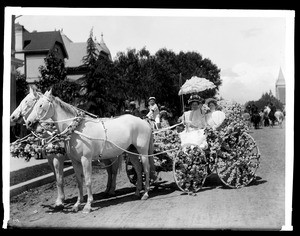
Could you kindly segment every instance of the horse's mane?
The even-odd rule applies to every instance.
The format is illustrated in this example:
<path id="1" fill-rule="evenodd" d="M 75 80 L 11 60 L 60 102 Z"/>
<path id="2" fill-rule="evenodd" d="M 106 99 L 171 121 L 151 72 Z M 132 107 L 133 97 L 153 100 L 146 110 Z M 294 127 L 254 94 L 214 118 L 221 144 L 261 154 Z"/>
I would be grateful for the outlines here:
<path id="1" fill-rule="evenodd" d="M 74 115 L 75 117 L 78 113 L 78 110 L 76 109 L 77 108 L 63 101 L 58 97 L 52 96 L 54 101 L 64 110 L 67 112 L 68 112 Z"/>

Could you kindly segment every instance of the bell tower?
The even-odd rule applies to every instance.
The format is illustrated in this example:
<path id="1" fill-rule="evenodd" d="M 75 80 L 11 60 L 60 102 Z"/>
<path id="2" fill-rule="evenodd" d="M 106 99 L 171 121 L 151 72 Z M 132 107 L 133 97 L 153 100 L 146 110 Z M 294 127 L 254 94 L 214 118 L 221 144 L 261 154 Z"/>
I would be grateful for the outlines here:
<path id="1" fill-rule="evenodd" d="M 286 88 L 285 87 L 285 79 L 282 72 L 282 70 L 280 67 L 278 78 L 276 82 L 276 98 L 280 101 L 285 105 Z"/>

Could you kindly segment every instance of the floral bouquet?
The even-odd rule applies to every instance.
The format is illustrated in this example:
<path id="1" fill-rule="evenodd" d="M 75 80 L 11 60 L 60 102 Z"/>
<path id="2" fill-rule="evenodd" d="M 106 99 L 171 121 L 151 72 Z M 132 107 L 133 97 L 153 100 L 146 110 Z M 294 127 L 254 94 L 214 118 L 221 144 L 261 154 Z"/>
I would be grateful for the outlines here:
<path id="1" fill-rule="evenodd" d="M 17 140 L 10 144 L 10 152 L 13 157 L 24 158 L 27 162 L 33 157 L 45 151 L 45 154 L 65 154 L 64 141 L 69 141 L 70 137 L 73 132 L 81 122 L 84 115 L 81 111 L 78 116 L 71 123 L 67 128 L 66 131 L 61 134 L 56 133 L 58 132 L 53 123 L 44 122 L 40 125 L 36 131 L 36 133 L 32 133 L 25 137 Z"/>

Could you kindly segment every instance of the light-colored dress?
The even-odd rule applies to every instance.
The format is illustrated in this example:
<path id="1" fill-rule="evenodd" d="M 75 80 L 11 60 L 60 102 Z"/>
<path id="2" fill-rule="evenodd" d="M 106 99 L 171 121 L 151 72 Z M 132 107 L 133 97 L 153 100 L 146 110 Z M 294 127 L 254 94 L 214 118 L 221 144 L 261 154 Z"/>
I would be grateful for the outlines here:
<path id="1" fill-rule="evenodd" d="M 149 112 L 146 116 L 151 119 L 155 121 L 155 123 L 160 123 L 160 120 L 159 109 L 157 105 L 158 104 L 152 104 L 154 105 L 149 105 Z"/>
<path id="2" fill-rule="evenodd" d="M 207 126 L 204 112 L 199 108 L 200 109 L 185 112 L 182 118 L 187 125 L 186 129 L 182 132 L 179 134 L 181 141 L 181 146 L 183 146 L 187 144 L 192 144 L 197 145 L 202 149 L 206 149 L 207 147 L 206 137 L 204 133 L 204 128 Z"/>
<path id="3" fill-rule="evenodd" d="M 213 128 L 214 129 L 215 129 L 220 126 L 223 122 L 225 118 L 225 113 L 221 111 L 212 111 L 214 112 L 210 112 L 206 114 L 206 117 L 205 115 L 207 125 Z"/>

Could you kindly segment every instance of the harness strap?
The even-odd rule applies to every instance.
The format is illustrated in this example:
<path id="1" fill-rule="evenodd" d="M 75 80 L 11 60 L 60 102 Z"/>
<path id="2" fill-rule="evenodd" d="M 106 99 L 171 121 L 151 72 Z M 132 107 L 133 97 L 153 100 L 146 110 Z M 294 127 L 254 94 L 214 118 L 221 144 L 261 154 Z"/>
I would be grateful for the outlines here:
<path id="1" fill-rule="evenodd" d="M 166 130 L 168 130 L 180 125 L 184 123 L 182 122 L 179 123 L 172 126 L 161 129 L 154 132 L 152 133 L 154 134 L 162 132 Z"/>
<path id="2" fill-rule="evenodd" d="M 109 140 L 101 138 L 96 138 L 90 137 L 76 130 L 74 130 L 74 134 L 75 133 L 77 134 L 85 137 L 92 140 L 102 140 L 108 142 L 112 144 L 123 151 L 129 154 L 140 156 L 141 155 L 133 152 L 131 152 L 119 146 L 115 143 Z M 149 155 L 142 155 L 148 157 L 149 157 L 158 155 L 172 151 L 177 150 L 177 148 L 172 148 L 174 149 L 170 149 L 166 151 L 162 151 L 162 152 Z"/>
<path id="3" fill-rule="evenodd" d="M 104 124 L 104 122 L 105 121 L 101 120 L 101 123 L 103 127 L 105 134 L 105 138 L 103 146 L 101 151 L 99 155 L 101 159 L 102 154 L 106 144 L 107 140 L 107 130 Z"/>
<path id="4" fill-rule="evenodd" d="M 110 164 L 102 167 L 99 167 L 103 169 L 111 166 L 118 160 L 119 156 L 117 156 L 114 161 Z M 99 159 L 98 161 L 100 162 Z"/>

